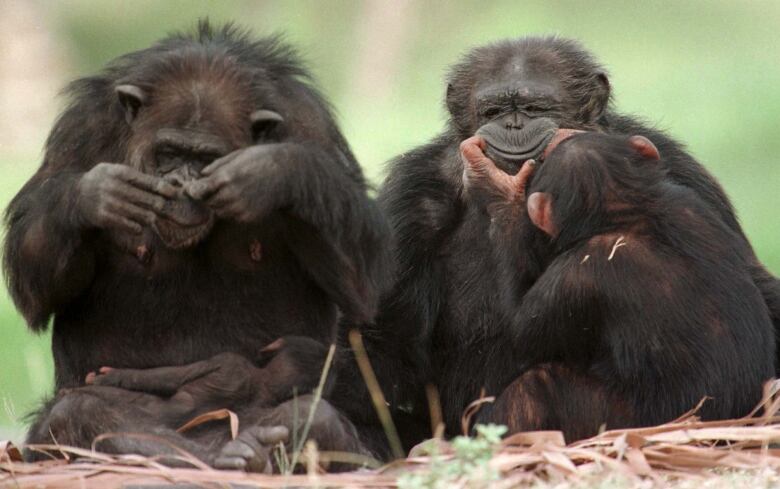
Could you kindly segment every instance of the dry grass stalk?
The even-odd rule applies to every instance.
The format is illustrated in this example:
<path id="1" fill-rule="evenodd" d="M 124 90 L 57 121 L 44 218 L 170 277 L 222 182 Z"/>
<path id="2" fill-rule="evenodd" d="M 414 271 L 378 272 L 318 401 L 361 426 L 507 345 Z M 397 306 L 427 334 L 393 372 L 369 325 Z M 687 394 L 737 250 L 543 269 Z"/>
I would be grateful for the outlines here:
<path id="1" fill-rule="evenodd" d="M 542 482 L 570 484 L 590 480 L 594 475 L 613 476 L 638 483 L 696 480 L 723 476 L 712 469 L 729 470 L 770 471 L 774 478 L 780 471 L 780 448 L 772 448 L 780 442 L 780 400 L 777 382 L 767 383 L 764 398 L 752 417 L 717 421 L 700 421 L 694 410 L 674 421 L 660 426 L 606 431 L 592 438 L 565 445 L 561 432 L 551 431 L 517 433 L 505 439 L 488 464 L 502 474 L 502 480 L 493 486 L 531 485 Z M 71 460 L 79 457 L 79 464 L 56 460 L 32 464 L 22 463 L 19 452 L 10 442 L 0 442 L 0 487 L 107 488 L 146 483 L 187 483 L 218 487 L 225 484 L 244 484 L 250 487 L 396 487 L 397 474 L 431 467 L 432 457 L 414 455 L 377 470 L 338 474 L 324 474 L 311 463 L 329 458 L 327 452 L 313 453 L 313 447 L 304 452 L 309 467 L 309 475 L 260 475 L 214 470 L 206 467 L 187 469 L 172 469 L 160 466 L 155 460 L 137 456 L 112 456 L 87 450 L 58 446 L 43 446 L 38 449 L 69 453 Z M 454 459 L 454 453 L 447 441 L 437 440 L 439 463 Z"/>

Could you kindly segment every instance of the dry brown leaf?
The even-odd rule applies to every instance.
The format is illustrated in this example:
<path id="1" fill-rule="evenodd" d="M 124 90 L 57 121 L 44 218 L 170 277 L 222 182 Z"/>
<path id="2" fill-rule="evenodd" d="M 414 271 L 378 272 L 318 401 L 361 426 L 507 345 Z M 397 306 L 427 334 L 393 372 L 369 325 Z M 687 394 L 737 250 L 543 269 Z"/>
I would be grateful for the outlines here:
<path id="1" fill-rule="evenodd" d="M 238 435 L 239 425 L 239 420 L 237 415 L 233 412 L 227 409 L 220 409 L 202 414 L 189 421 L 179 428 L 178 427 L 177 432 L 182 433 L 202 424 L 215 420 L 229 419 L 231 435 L 231 439 L 235 439 Z"/>
<path id="2" fill-rule="evenodd" d="M 639 475 L 647 476 L 652 473 L 652 468 L 645 457 L 641 450 L 631 447 L 625 452 L 625 457 L 632 469 Z"/>
<path id="3" fill-rule="evenodd" d="M 556 466 L 572 474 L 577 472 L 577 469 L 575 465 L 567 456 L 560 452 L 552 451 L 542 451 L 542 456 L 547 462 Z"/>
<path id="4" fill-rule="evenodd" d="M 0 462 L 22 462 L 22 457 L 21 452 L 9 441 L 0 441 Z"/>
<path id="5" fill-rule="evenodd" d="M 563 447 L 565 443 L 564 437 L 562 431 L 530 431 L 512 434 L 502 441 L 504 446 L 512 446 L 516 445 L 523 446 L 531 446 L 535 445 L 539 446 L 548 445 Z"/>

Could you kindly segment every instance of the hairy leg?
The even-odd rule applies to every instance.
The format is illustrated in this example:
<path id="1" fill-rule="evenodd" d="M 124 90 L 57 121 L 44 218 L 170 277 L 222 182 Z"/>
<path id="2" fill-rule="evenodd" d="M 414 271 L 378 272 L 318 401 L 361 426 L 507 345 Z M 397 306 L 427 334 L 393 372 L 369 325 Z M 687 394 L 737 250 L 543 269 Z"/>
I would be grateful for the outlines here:
<path id="1" fill-rule="evenodd" d="M 602 425 L 609 429 L 630 426 L 634 421 L 633 409 L 626 401 L 609 392 L 600 381 L 586 374 L 559 364 L 543 364 L 535 367 L 525 372 L 502 392 L 496 399 L 494 403 L 479 413 L 477 421 L 482 423 L 489 422 L 504 424 L 509 428 L 509 433 L 538 430 L 563 430 L 566 441 L 570 442 L 597 434 Z"/>
<path id="2" fill-rule="evenodd" d="M 57 444 L 90 449 L 98 436 L 108 433 L 113 435 L 96 442 L 95 447 L 98 451 L 117 454 L 131 453 L 152 457 L 160 457 L 161 462 L 171 466 L 192 466 L 175 457 L 181 453 L 175 447 L 190 453 L 202 461 L 210 464 L 217 449 L 226 440 L 215 440 L 214 444 L 194 442 L 179 434 L 165 422 L 165 414 L 160 411 L 165 405 L 165 401 L 155 396 L 108 387 L 90 386 L 62 392 L 42 408 L 28 433 L 27 444 Z M 28 448 L 25 457 L 31 460 L 41 460 L 49 457 L 45 454 Z"/>

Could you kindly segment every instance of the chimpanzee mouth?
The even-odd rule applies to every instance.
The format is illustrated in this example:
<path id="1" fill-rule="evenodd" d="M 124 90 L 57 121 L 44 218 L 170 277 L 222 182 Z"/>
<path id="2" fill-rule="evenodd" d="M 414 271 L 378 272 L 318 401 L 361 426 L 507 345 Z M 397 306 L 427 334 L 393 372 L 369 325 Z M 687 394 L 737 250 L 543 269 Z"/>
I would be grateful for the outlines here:
<path id="1" fill-rule="evenodd" d="M 529 159 L 538 159 L 554 136 L 558 128 L 557 124 L 550 119 L 540 118 L 532 121 L 522 129 L 506 129 L 496 124 L 487 124 L 479 128 L 476 133 L 484 139 L 487 144 L 486 155 L 494 160 L 499 159 L 519 165 Z"/>
<path id="2" fill-rule="evenodd" d="M 152 226 L 154 230 L 167 247 L 175 250 L 188 248 L 195 245 L 204 239 L 212 229 L 215 220 L 213 212 L 205 206 L 186 197 L 181 197 L 167 203 L 162 215 L 156 216 Z"/>

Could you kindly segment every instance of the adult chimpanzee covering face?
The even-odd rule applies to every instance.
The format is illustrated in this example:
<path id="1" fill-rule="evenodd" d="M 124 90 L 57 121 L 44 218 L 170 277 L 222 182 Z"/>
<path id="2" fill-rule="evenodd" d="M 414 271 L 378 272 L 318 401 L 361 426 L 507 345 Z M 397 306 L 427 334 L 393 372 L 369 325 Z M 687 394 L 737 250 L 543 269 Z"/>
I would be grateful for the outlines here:
<path id="1" fill-rule="evenodd" d="M 476 50 L 453 69 L 447 91 L 447 105 L 455 126 L 464 138 L 478 133 L 487 144 L 486 153 L 506 171 L 514 173 L 526 159 L 539 158 L 558 128 L 594 128 L 609 103 L 609 84 L 606 75 L 586 53 L 574 51 L 567 41 L 558 41 L 556 47 L 567 48 L 558 51 L 551 49 L 553 43 L 536 42 L 532 39 L 524 43 L 504 43 Z"/>
<path id="2" fill-rule="evenodd" d="M 362 174 L 327 107 L 290 47 L 274 38 L 255 40 L 233 27 L 215 29 L 203 22 L 195 35 L 174 35 L 149 48 L 117 58 L 102 74 L 75 81 L 69 88 L 70 104 L 57 121 L 48 140 L 43 164 L 8 208 L 4 261 L 10 292 L 32 330 L 45 330 L 52 315 L 56 389 L 68 388 L 42 410 L 30 432 L 29 442 L 90 446 L 94 437 L 103 432 L 153 432 L 215 464 L 224 435 L 207 430 L 197 439 L 184 438 L 154 416 L 144 415 L 100 386 L 81 389 L 87 374 L 105 366 L 127 369 L 182 366 L 228 352 L 253 360 L 259 350 L 281 337 L 307 337 L 328 346 L 336 337 L 339 317 L 365 322 L 373 316 L 384 271 L 381 245 L 386 237 L 385 223 L 367 194 Z M 100 443 L 103 450 L 149 454 L 166 453 L 166 444 L 115 437 Z M 292 406 L 284 404 L 260 416 L 244 398 L 233 400 L 249 427 L 254 421 L 294 419 Z M 248 429 L 244 447 L 228 466 L 244 466 L 269 436 Z M 347 422 L 341 436 L 326 435 L 319 441 L 339 450 L 356 447 Z M 323 417 L 323 425 L 342 426 L 343 419 Z M 286 379 L 284 389 L 295 389 L 297 379 Z M 310 385 L 307 379 L 300 379 L 300 391 Z"/>

